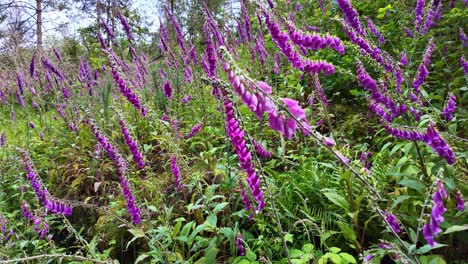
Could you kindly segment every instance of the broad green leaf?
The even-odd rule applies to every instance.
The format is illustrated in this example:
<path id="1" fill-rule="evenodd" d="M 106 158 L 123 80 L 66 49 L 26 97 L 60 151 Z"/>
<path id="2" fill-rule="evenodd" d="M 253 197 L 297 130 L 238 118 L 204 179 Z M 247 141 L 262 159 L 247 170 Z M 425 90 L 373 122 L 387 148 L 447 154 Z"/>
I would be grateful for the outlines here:
<path id="1" fill-rule="evenodd" d="M 331 247 L 330 246 L 329 251 L 333 253 L 337 253 L 341 251 L 341 249 L 337 247 Z"/>
<path id="2" fill-rule="evenodd" d="M 431 250 L 447 246 L 446 244 L 437 244 L 434 246 L 426 245 L 421 247 L 417 250 L 415 251 L 419 254 L 424 254 L 430 251 Z"/>
<path id="3" fill-rule="evenodd" d="M 421 183 L 415 180 L 409 179 L 404 179 L 399 182 L 399 185 L 405 186 L 412 189 L 417 191 L 421 193 L 422 195 L 424 192 L 425 186 Z"/>
<path id="4" fill-rule="evenodd" d="M 346 199 L 336 193 L 331 192 L 327 192 L 323 194 L 333 203 L 339 206 L 347 211 L 349 211 L 349 204 Z"/>
<path id="5" fill-rule="evenodd" d="M 286 242 L 294 243 L 293 242 L 293 235 L 288 233 L 289 234 L 285 234 L 284 238 Z"/>
<path id="6" fill-rule="evenodd" d="M 145 236 L 144 232 L 140 229 L 133 228 L 128 230 L 131 234 L 132 233 L 133 236 L 137 238 L 143 237 Z"/>
<path id="7" fill-rule="evenodd" d="M 143 254 L 139 256 L 138 257 L 135 261 L 134 263 L 136 264 L 142 261 L 148 257 L 150 256 L 146 254 Z"/>
<path id="8" fill-rule="evenodd" d="M 357 263 L 356 259 L 350 254 L 345 252 L 342 252 L 338 254 L 349 263 Z"/>
<path id="9" fill-rule="evenodd" d="M 448 228 L 447 229 L 443 234 L 448 234 L 450 233 L 463 231 L 468 230 L 468 225 L 461 226 L 459 225 L 454 225 Z"/>
<path id="10" fill-rule="evenodd" d="M 213 210 L 213 213 L 216 214 L 224 209 L 229 203 L 227 202 L 224 202 L 217 204 Z"/>
<path id="11" fill-rule="evenodd" d="M 402 195 L 400 196 L 396 199 L 395 200 L 392 204 L 390 208 L 390 210 L 393 210 L 397 205 L 406 200 L 412 198 L 412 196 L 408 195 Z"/>

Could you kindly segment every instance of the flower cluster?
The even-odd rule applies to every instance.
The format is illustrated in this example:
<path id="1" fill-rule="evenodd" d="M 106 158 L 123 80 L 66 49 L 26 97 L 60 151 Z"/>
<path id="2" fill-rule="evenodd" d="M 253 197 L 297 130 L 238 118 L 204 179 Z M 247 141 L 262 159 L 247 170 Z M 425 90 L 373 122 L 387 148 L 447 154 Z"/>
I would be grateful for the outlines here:
<path id="1" fill-rule="evenodd" d="M 45 68 L 51 71 L 55 74 L 61 79 L 64 80 L 65 78 L 64 74 L 58 70 L 48 58 L 44 57 L 42 57 L 41 60 L 42 63 Z"/>
<path id="2" fill-rule="evenodd" d="M 384 59 L 381 51 L 378 47 L 374 46 L 374 47 L 369 44 L 367 40 L 360 35 L 355 32 L 348 24 L 343 21 L 342 22 L 343 29 L 350 39 L 351 42 L 356 45 L 360 48 L 363 55 L 368 55 L 378 63 L 388 72 L 393 72 L 394 68 L 392 64 L 390 63 L 388 59 Z"/>
<path id="3" fill-rule="evenodd" d="M 166 13 L 171 21 L 174 28 L 175 29 L 178 43 L 183 51 L 184 57 L 188 57 L 188 53 L 184 43 L 184 40 L 181 28 L 179 24 L 174 16 L 170 10 L 169 10 L 166 5 L 165 9 Z"/>
<path id="4" fill-rule="evenodd" d="M 199 132 L 203 125 L 204 124 L 200 123 L 196 125 L 192 127 L 192 128 L 189 134 L 185 136 L 185 139 L 189 139 L 196 135 Z"/>
<path id="5" fill-rule="evenodd" d="M 367 18 L 367 24 L 370 31 L 374 36 L 378 38 L 379 43 L 381 44 L 385 42 L 385 38 L 384 37 L 377 29 L 370 18 Z"/>
<path id="6" fill-rule="evenodd" d="M 5 147 L 6 145 L 6 133 L 4 132 L 2 132 L 0 138 L 0 147 Z"/>
<path id="7" fill-rule="evenodd" d="M 177 184 L 177 188 L 179 188 L 179 190 L 182 186 L 181 181 L 181 173 L 179 168 L 177 164 L 177 157 L 176 155 L 172 155 L 171 158 L 171 170 L 173 174 L 174 178 L 174 182 Z"/>
<path id="8" fill-rule="evenodd" d="M 288 31 L 289 37 L 294 44 L 301 47 L 308 49 L 314 50 L 323 49 L 329 47 L 337 51 L 341 54 L 345 54 L 345 48 L 341 41 L 338 37 L 327 34 L 323 36 L 317 33 L 310 34 L 308 33 L 305 34 L 295 27 L 293 23 L 288 23 Z"/>
<path id="9" fill-rule="evenodd" d="M 35 57 L 33 54 L 29 67 L 30 76 L 33 77 L 34 77 L 35 69 Z"/>
<path id="10" fill-rule="evenodd" d="M 257 212 L 261 211 L 265 207 L 265 202 L 263 196 L 263 192 L 260 187 L 260 179 L 255 170 L 251 160 L 252 155 L 246 144 L 244 137 L 244 131 L 240 128 L 239 123 L 235 116 L 234 111 L 232 104 L 233 104 L 228 97 L 227 91 L 223 90 L 224 99 L 224 103 L 226 118 L 226 130 L 229 137 L 233 146 L 237 152 L 241 167 L 247 174 L 247 181 L 250 187 L 252 196 L 254 197 L 257 203 Z"/>
<path id="11" fill-rule="evenodd" d="M 239 253 L 240 256 L 244 256 L 245 254 L 245 249 L 243 243 L 243 238 L 242 234 L 240 234 L 236 237 L 235 242 L 235 243 L 238 249 Z"/>
<path id="12" fill-rule="evenodd" d="M 129 148 L 132 155 L 133 159 L 140 169 L 143 169 L 145 165 L 143 160 L 143 156 L 139 150 L 138 151 L 138 146 L 137 142 L 132 139 L 130 135 L 129 131 L 123 119 L 119 117 L 119 123 L 121 127 L 121 131 L 124 137 L 125 142 L 126 144 Z"/>
<path id="13" fill-rule="evenodd" d="M 416 6 L 415 9 L 415 26 L 417 31 L 419 31 L 422 23 L 423 22 L 424 14 L 425 0 L 417 0 Z"/>
<path id="14" fill-rule="evenodd" d="M 447 121 L 451 121 L 453 118 L 453 113 L 455 112 L 456 108 L 456 104 L 455 99 L 456 99 L 455 95 L 451 94 L 450 95 L 446 105 L 443 110 L 442 113 Z"/>
<path id="15" fill-rule="evenodd" d="M 33 222 L 34 226 L 34 230 L 38 233 L 40 239 L 44 238 L 46 234 L 47 234 L 49 230 L 49 226 L 45 219 L 38 216 L 32 215 L 28 208 L 29 206 L 24 200 L 21 204 L 21 210 L 24 218 L 25 218 Z"/>
<path id="16" fill-rule="evenodd" d="M 425 137 L 425 141 L 438 155 L 447 160 L 447 163 L 452 164 L 455 162 L 455 156 L 453 151 L 449 145 L 441 138 L 438 132 L 435 128 L 433 123 L 431 122 L 427 129 Z"/>
<path id="17" fill-rule="evenodd" d="M 165 84 L 163 86 L 163 92 L 165 96 L 169 99 L 172 99 L 173 97 L 173 90 L 170 82 L 168 81 L 170 80 L 166 80 Z"/>
<path id="18" fill-rule="evenodd" d="M 140 210 L 135 204 L 135 199 L 130 189 L 129 184 L 125 177 L 125 173 L 127 166 L 125 161 L 122 156 L 118 153 L 116 148 L 111 144 L 110 144 L 105 136 L 101 134 L 97 127 L 92 123 L 91 123 L 90 127 L 98 142 L 102 149 L 104 149 L 113 161 L 117 168 L 120 180 L 120 184 L 124 196 L 126 201 L 126 206 L 132 220 L 136 224 L 141 223 Z"/>
<path id="19" fill-rule="evenodd" d="M 456 205 L 456 209 L 459 211 L 463 212 L 465 208 L 463 198 L 462 200 L 462 196 L 460 192 L 461 191 L 457 191 L 455 194 Z"/>
<path id="20" fill-rule="evenodd" d="M 135 41 L 131 28 L 127 20 L 120 10 L 118 12 L 118 16 L 121 23 L 127 36 L 129 40 L 134 41 Z M 107 30 L 106 31 L 107 33 Z M 108 33 L 109 35 L 109 32 Z"/>
<path id="21" fill-rule="evenodd" d="M 243 75 L 237 76 L 234 71 L 230 69 L 230 65 L 226 62 L 223 68 L 226 72 L 229 80 L 233 86 L 233 90 L 239 95 L 245 105 L 260 119 L 262 119 L 264 113 L 268 113 L 269 125 L 270 127 L 283 135 L 288 139 L 292 139 L 294 136 L 298 127 L 297 120 L 305 127 L 309 127 L 306 120 L 305 110 L 300 107 L 298 102 L 289 98 L 281 98 L 285 107 L 294 117 L 287 119 L 284 114 L 280 113 L 273 102 L 267 95 L 271 94 L 272 88 L 267 83 L 260 81 L 254 84 L 248 83 Z M 250 92 L 248 87 L 250 87 Z"/>
<path id="22" fill-rule="evenodd" d="M 125 81 L 122 77 L 118 70 L 117 62 L 109 51 L 104 51 L 108 53 L 110 62 L 111 60 L 111 70 L 112 76 L 119 89 L 123 96 L 125 96 L 130 103 L 140 112 L 142 116 L 146 116 L 146 110 L 141 104 L 139 99 L 132 89 L 128 87 Z"/>
<path id="23" fill-rule="evenodd" d="M 188 94 L 190 95 L 188 95 L 185 97 L 181 99 L 181 101 L 183 104 L 187 104 L 191 101 L 192 97 L 192 95 Z"/>
<path id="24" fill-rule="evenodd" d="M 385 219 L 392 229 L 397 233 L 401 233 L 401 228 L 396 217 L 396 216 L 389 212 L 387 212 L 386 215 Z"/>
<path id="25" fill-rule="evenodd" d="M 434 238 L 442 231 L 439 227 L 444 220 L 443 214 L 446 210 L 442 199 L 447 199 L 447 194 L 444 187 L 442 182 L 439 180 L 435 191 L 432 196 L 434 204 L 431 213 L 431 217 L 428 224 L 427 222 L 423 228 L 423 235 L 430 246 L 435 246 Z"/>
<path id="26" fill-rule="evenodd" d="M 361 35 L 365 35 L 365 31 L 362 29 L 360 21 L 358 16 L 358 12 L 356 11 L 352 5 L 349 0 L 337 0 L 337 3 L 343 14 L 347 23 L 357 32 Z"/>
<path id="27" fill-rule="evenodd" d="M 274 21 L 270 19 L 270 15 L 265 11 L 266 23 L 271 36 L 275 43 L 280 49 L 285 57 L 289 60 L 293 67 L 297 68 L 301 71 L 313 74 L 323 72 L 328 75 L 334 73 L 335 69 L 333 65 L 327 62 L 323 61 L 311 61 L 307 59 L 301 57 L 299 53 L 295 51 L 293 45 L 289 41 L 288 34 L 282 32 L 278 24 Z"/>
<path id="28" fill-rule="evenodd" d="M 468 75 L 468 62 L 463 55 L 460 59 L 460 63 L 463 69 L 465 74 Z"/>
<path id="29" fill-rule="evenodd" d="M 257 154 L 258 154 L 262 157 L 266 158 L 270 158 L 272 157 L 272 153 L 265 149 L 261 143 L 254 140 L 252 142 L 255 150 Z"/>
<path id="30" fill-rule="evenodd" d="M 72 214 L 73 208 L 70 206 L 58 201 L 53 200 L 46 187 L 42 186 L 42 183 L 40 179 L 33 168 L 32 162 L 28 154 L 24 150 L 19 150 L 20 155 L 23 161 L 27 175 L 27 177 L 30 183 L 31 187 L 34 191 L 38 199 L 46 208 L 48 210 L 56 214 L 63 214 L 68 216 Z"/>
<path id="31" fill-rule="evenodd" d="M 357 64 L 357 70 L 358 84 L 371 93 L 370 101 L 371 99 L 370 107 L 373 111 L 383 118 L 388 122 L 392 122 L 394 118 L 395 118 L 407 111 L 407 107 L 402 104 L 397 105 L 390 97 L 384 95 L 379 89 L 375 80 L 367 73 L 359 61 Z M 391 113 L 389 113 L 379 105 L 383 105 Z"/>

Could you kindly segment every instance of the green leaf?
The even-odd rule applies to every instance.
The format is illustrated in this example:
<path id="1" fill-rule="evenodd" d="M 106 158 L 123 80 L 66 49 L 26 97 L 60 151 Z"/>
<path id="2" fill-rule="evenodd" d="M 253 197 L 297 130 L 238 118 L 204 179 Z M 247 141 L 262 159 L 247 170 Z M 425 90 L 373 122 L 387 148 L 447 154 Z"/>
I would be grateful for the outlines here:
<path id="1" fill-rule="evenodd" d="M 409 188 L 417 191 L 421 193 L 422 195 L 424 192 L 425 186 L 421 183 L 415 180 L 409 179 L 404 179 L 399 182 L 400 185 L 405 186 Z"/>
<path id="2" fill-rule="evenodd" d="M 216 214 L 224 209 L 229 203 L 227 202 L 224 202 L 217 204 L 213 210 L 213 213 Z"/>
<path id="3" fill-rule="evenodd" d="M 447 246 L 446 244 L 437 244 L 434 246 L 427 245 L 423 246 L 417 250 L 415 251 L 419 254 L 424 254 L 430 251 L 431 250 Z"/>
<path id="4" fill-rule="evenodd" d="M 310 243 L 306 243 L 308 244 L 304 244 L 302 248 L 302 251 L 306 253 L 312 253 L 314 249 L 314 245 Z"/>
<path id="5" fill-rule="evenodd" d="M 145 236 L 144 232 L 140 229 L 133 228 L 128 230 L 135 238 L 145 237 L 143 236 Z"/>
<path id="6" fill-rule="evenodd" d="M 216 263 L 216 257 L 218 252 L 218 248 L 210 248 L 205 254 L 206 263 Z"/>
<path id="7" fill-rule="evenodd" d="M 304 253 L 304 252 L 298 249 L 293 248 L 293 249 L 290 250 L 290 257 L 293 258 L 300 258 Z"/>
<path id="8" fill-rule="evenodd" d="M 253 252 L 252 251 L 248 251 L 246 254 L 246 256 L 248 259 L 249 260 L 253 262 L 254 261 L 257 259 L 257 255 Z"/>
<path id="9" fill-rule="evenodd" d="M 143 254 L 139 256 L 138 257 L 135 261 L 134 263 L 136 264 L 142 261 L 148 257 L 150 255 L 144 254 Z"/>
<path id="10" fill-rule="evenodd" d="M 284 238 L 286 242 L 294 243 L 293 242 L 293 235 L 288 233 L 289 234 L 285 234 Z"/>
<path id="11" fill-rule="evenodd" d="M 390 208 L 390 210 L 393 210 L 397 205 L 406 200 L 410 198 L 412 198 L 412 196 L 408 195 L 402 195 L 400 196 L 396 199 L 395 200 L 392 204 Z"/>
<path id="12" fill-rule="evenodd" d="M 217 216 L 213 214 L 212 214 L 208 216 L 205 222 L 206 223 L 210 226 L 210 227 L 215 228 L 217 224 Z"/>
<path id="13" fill-rule="evenodd" d="M 448 234 L 450 233 L 463 231 L 468 230 L 468 226 L 466 225 L 462 226 L 458 225 L 454 225 L 448 228 L 447 229 L 443 234 Z"/>
<path id="14" fill-rule="evenodd" d="M 349 211 L 349 204 L 346 199 L 336 193 L 330 192 L 325 192 L 327 193 L 323 193 L 331 202 L 339 206 L 347 211 Z"/>
<path id="15" fill-rule="evenodd" d="M 331 247 L 330 246 L 329 251 L 333 253 L 337 253 L 341 251 L 341 249 L 337 247 Z"/>
<path id="16" fill-rule="evenodd" d="M 338 254 L 349 263 L 357 263 L 356 259 L 350 254 L 345 252 L 342 252 Z"/>

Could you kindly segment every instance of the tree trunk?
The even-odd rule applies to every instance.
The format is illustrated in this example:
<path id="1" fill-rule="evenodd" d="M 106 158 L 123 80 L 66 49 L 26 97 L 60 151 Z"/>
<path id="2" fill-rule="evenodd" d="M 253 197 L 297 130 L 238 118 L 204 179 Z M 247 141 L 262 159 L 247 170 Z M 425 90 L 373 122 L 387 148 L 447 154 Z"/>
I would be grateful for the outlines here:
<path id="1" fill-rule="evenodd" d="M 43 41 L 42 38 L 42 0 L 36 0 L 36 11 L 37 15 L 36 24 L 37 45 L 37 50 L 42 50 Z"/>

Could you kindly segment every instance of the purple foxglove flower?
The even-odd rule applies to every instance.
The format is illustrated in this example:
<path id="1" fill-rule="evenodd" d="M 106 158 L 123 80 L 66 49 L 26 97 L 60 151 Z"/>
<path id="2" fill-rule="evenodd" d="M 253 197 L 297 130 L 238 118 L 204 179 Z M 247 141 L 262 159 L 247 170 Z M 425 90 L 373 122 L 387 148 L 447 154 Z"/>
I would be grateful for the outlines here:
<path id="1" fill-rule="evenodd" d="M 358 13 L 354 8 L 349 0 L 338 0 L 336 1 L 344 16 L 347 23 L 357 32 L 361 35 L 365 36 L 365 31 L 363 30 L 361 26 L 361 22 L 359 21 L 359 17 Z"/>
<path id="2" fill-rule="evenodd" d="M 266 22 L 269 31 L 272 38 L 275 43 L 280 49 L 285 57 L 287 57 L 293 67 L 303 72 L 312 73 L 310 74 L 323 72 L 328 75 L 335 72 L 335 68 L 332 64 L 322 61 L 311 61 L 302 57 L 299 53 L 296 52 L 292 45 L 289 41 L 290 39 L 286 33 L 282 32 L 278 24 L 274 21 L 270 19 L 270 14 L 265 12 Z"/>
<path id="3" fill-rule="evenodd" d="M 103 27 L 109 39 L 111 39 L 111 40 L 115 38 L 114 32 L 113 31 L 109 26 L 104 20 L 101 20 L 100 23 Z"/>
<path id="4" fill-rule="evenodd" d="M 374 36 L 378 38 L 379 43 L 381 44 L 385 42 L 385 38 L 383 36 L 377 29 L 373 23 L 368 17 L 367 20 L 368 27 L 371 32 Z"/>
<path id="5" fill-rule="evenodd" d="M 35 124 L 31 121 L 30 123 L 29 121 L 29 127 L 33 128 L 34 129 L 35 128 Z"/>
<path id="6" fill-rule="evenodd" d="M 249 43 L 251 40 L 251 32 L 250 19 L 246 5 L 246 1 L 241 1 L 241 11 L 244 22 L 245 31 L 246 39 Z"/>
<path id="7" fill-rule="evenodd" d="M 405 67 L 407 67 L 408 63 L 407 57 L 406 53 L 402 52 L 401 54 L 400 52 L 400 63 Z"/>
<path id="8" fill-rule="evenodd" d="M 456 104 L 455 99 L 456 99 L 455 95 L 451 94 L 450 94 L 449 98 L 445 107 L 442 112 L 442 113 L 447 121 L 451 121 L 453 118 L 453 113 L 455 112 L 456 108 Z"/>
<path id="9" fill-rule="evenodd" d="M 6 145 L 6 136 L 5 132 L 2 132 L 0 138 L 0 147 L 5 147 Z"/>
<path id="10" fill-rule="evenodd" d="M 336 143 L 332 138 L 328 137 L 324 137 L 323 140 L 322 140 L 325 145 L 329 147 L 332 147 L 336 145 Z"/>
<path id="11" fill-rule="evenodd" d="M 185 139 L 189 139 L 196 135 L 200 130 L 201 129 L 203 124 L 201 123 L 200 123 L 196 125 L 192 127 L 192 128 L 189 134 L 185 136 Z"/>
<path id="12" fill-rule="evenodd" d="M 121 185 L 123 195 L 126 201 L 126 206 L 132 220 L 136 224 L 141 223 L 140 210 L 135 204 L 135 198 L 131 192 L 128 182 L 125 177 L 125 172 L 127 168 L 127 164 L 121 155 L 117 151 L 117 150 L 113 145 L 109 143 L 107 139 L 98 129 L 92 122 L 90 127 L 97 140 L 99 144 L 107 153 L 116 166 L 119 175 L 120 181 L 120 187 Z"/>
<path id="13" fill-rule="evenodd" d="M 187 104 L 191 101 L 192 97 L 192 95 L 188 94 L 190 95 L 188 95 L 185 97 L 181 99 L 181 101 L 183 104 Z"/>
<path id="14" fill-rule="evenodd" d="M 257 212 L 259 212 L 264 208 L 265 204 L 263 196 L 263 192 L 260 187 L 260 179 L 255 170 L 251 160 L 252 155 L 250 151 L 247 147 L 244 137 L 244 132 L 239 126 L 239 122 L 236 118 L 234 114 L 234 110 L 232 106 L 232 103 L 227 95 L 227 91 L 223 89 L 224 104 L 226 117 L 226 131 L 230 139 L 233 146 L 236 150 L 241 167 L 247 175 L 247 181 L 250 187 L 251 194 L 255 199 L 257 203 Z"/>
<path id="15" fill-rule="evenodd" d="M 243 243 L 243 238 L 242 234 L 240 234 L 236 237 L 235 241 L 236 247 L 237 245 L 238 251 L 240 256 L 244 256 L 245 254 L 245 249 Z"/>
<path id="16" fill-rule="evenodd" d="M 434 7 L 432 6 L 431 5 L 427 14 L 423 29 L 421 33 L 424 35 L 428 33 L 429 29 L 433 24 L 434 17 L 435 13 Z"/>
<path id="17" fill-rule="evenodd" d="M 270 158 L 272 157 L 272 153 L 266 150 L 261 143 L 254 140 L 253 141 L 253 145 L 256 152 L 256 153 L 262 157 L 266 158 Z"/>
<path id="18" fill-rule="evenodd" d="M 455 156 L 453 151 L 449 145 L 441 138 L 438 132 L 435 128 L 433 123 L 431 122 L 426 131 L 425 140 L 426 143 L 440 156 L 446 160 L 448 164 L 452 164 L 455 163 Z"/>
<path id="19" fill-rule="evenodd" d="M 165 96 L 169 99 L 172 99 L 173 97 L 173 91 L 170 81 L 169 83 L 169 79 L 168 81 L 167 79 L 163 87 L 163 92 Z"/>
<path id="20" fill-rule="evenodd" d="M 182 188 L 181 179 L 181 173 L 179 168 L 177 164 L 177 157 L 176 155 L 172 155 L 171 158 L 171 170 L 173 174 L 174 178 L 174 182 L 177 184 L 177 188 L 179 189 Z"/>
<path id="21" fill-rule="evenodd" d="M 174 16 L 170 10 L 169 10 L 166 5 L 165 9 L 166 13 L 171 21 L 174 28 L 175 29 L 178 43 L 181 48 L 183 52 L 184 57 L 188 57 L 188 53 L 184 43 L 184 39 L 181 28 L 179 24 Z"/>
<path id="22" fill-rule="evenodd" d="M 416 92 L 420 93 L 420 86 L 423 84 L 429 73 L 425 65 L 423 64 L 421 64 L 418 69 L 417 75 L 413 81 L 413 87 Z"/>
<path id="23" fill-rule="evenodd" d="M 134 42 L 135 40 L 130 26 L 127 20 L 120 10 L 118 10 L 118 16 L 121 23 L 127 36 L 129 40 Z"/>
<path id="24" fill-rule="evenodd" d="M 460 192 L 461 191 L 457 191 L 455 194 L 456 205 L 456 209 L 461 212 L 463 212 L 465 208 L 463 198 L 462 200 L 462 196 Z"/>
<path id="25" fill-rule="evenodd" d="M 397 233 L 401 233 L 401 229 L 397 219 L 392 213 L 388 212 L 387 212 L 386 216 L 386 220 L 392 229 Z"/>
<path id="26" fill-rule="evenodd" d="M 63 61 L 62 60 L 61 56 L 59 52 L 56 48 L 53 48 L 53 51 L 55 55 L 59 62 Z"/>
<path id="27" fill-rule="evenodd" d="M 23 201 L 21 204 L 21 210 L 24 218 L 25 218 L 32 221 L 34 220 L 34 218 L 30 211 L 28 210 L 29 206 L 26 202 Z"/>
<path id="28" fill-rule="evenodd" d="M 461 42 L 465 45 L 463 46 L 468 47 L 468 38 L 466 34 L 464 32 L 462 28 L 459 28 L 459 35 Z"/>
<path id="29" fill-rule="evenodd" d="M 460 59 L 460 63 L 464 71 L 464 74 L 467 75 L 468 75 L 468 62 L 465 58 L 463 54 L 462 57 Z"/>
<path id="30" fill-rule="evenodd" d="M 119 123 L 121 127 L 121 131 L 124 137 L 124 140 L 126 144 L 129 148 L 132 155 L 133 159 L 140 169 L 144 169 L 145 165 L 143 160 L 143 156 L 140 151 L 139 151 L 137 142 L 132 139 L 130 135 L 129 131 L 123 119 L 119 119 Z"/>
<path id="31" fill-rule="evenodd" d="M 414 38 L 414 34 L 410 29 L 406 28 L 404 29 L 405 35 L 409 38 Z"/>
<path id="32" fill-rule="evenodd" d="M 365 262 L 367 262 L 373 259 L 374 258 L 374 254 L 368 254 L 364 259 Z"/>
<path id="33" fill-rule="evenodd" d="M 56 68 L 57 67 L 53 65 L 52 62 L 45 57 L 43 57 L 42 56 L 41 61 L 44 67 L 52 72 L 61 79 L 64 80 L 65 78 L 64 74 Z"/>
<path id="34" fill-rule="evenodd" d="M 32 76 L 33 78 L 35 71 L 35 56 L 33 55 L 31 60 L 29 68 L 31 78 Z"/>
<path id="35" fill-rule="evenodd" d="M 431 213 L 431 217 L 429 223 L 426 223 L 423 228 L 423 235 L 430 246 L 435 246 L 434 238 L 442 231 L 439 227 L 444 220 L 443 214 L 446 210 L 442 199 L 447 199 L 447 194 L 442 182 L 439 180 L 435 191 L 432 196 L 434 204 Z"/>
<path id="36" fill-rule="evenodd" d="M 35 193 L 39 201 L 50 211 L 54 213 L 59 214 L 72 215 L 72 207 L 67 206 L 60 202 L 55 201 L 51 200 L 52 198 L 48 191 L 46 187 L 42 185 L 41 179 L 38 177 L 33 167 L 32 162 L 28 154 L 24 150 L 19 150 L 20 155 L 23 161 L 27 175 L 25 176 L 28 178 L 31 187 Z M 65 211 L 61 209 L 66 207 L 68 209 Z M 53 202 L 56 206 L 50 207 Z"/>
<path id="37" fill-rule="evenodd" d="M 123 96 L 125 96 L 130 103 L 140 112 L 142 116 L 146 116 L 146 108 L 142 107 L 139 99 L 135 93 L 128 87 L 125 81 L 121 76 L 117 70 L 116 65 L 112 64 L 112 76 L 118 87 Z"/>
<path id="38" fill-rule="evenodd" d="M 415 26 L 417 31 L 420 31 L 420 28 L 423 21 L 424 15 L 425 0 L 417 0 L 415 10 Z"/>

